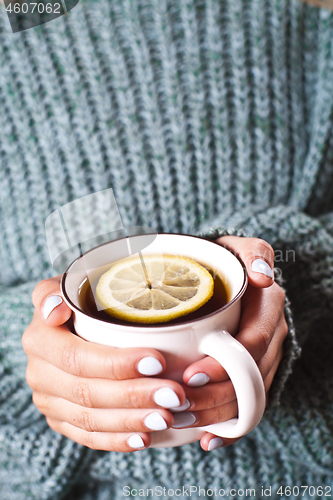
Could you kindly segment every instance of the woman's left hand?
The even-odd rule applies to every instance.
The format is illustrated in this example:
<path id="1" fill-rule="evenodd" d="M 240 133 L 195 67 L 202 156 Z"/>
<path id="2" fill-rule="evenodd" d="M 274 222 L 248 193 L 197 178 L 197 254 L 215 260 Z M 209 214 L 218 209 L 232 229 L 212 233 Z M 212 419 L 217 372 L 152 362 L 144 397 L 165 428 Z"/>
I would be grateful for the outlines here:
<path id="1" fill-rule="evenodd" d="M 235 338 L 247 349 L 256 362 L 263 378 L 266 394 L 269 390 L 283 354 L 283 343 L 289 330 L 284 315 L 285 295 L 280 286 L 275 283 L 273 278 L 274 258 L 274 252 L 270 245 L 263 240 L 252 238 L 244 238 L 232 236 L 218 238 L 217 242 L 231 249 L 241 257 L 247 268 L 249 280 L 249 285 L 242 299 L 242 312 L 239 331 Z M 209 356 L 187 367 L 183 375 L 187 399 L 190 405 L 185 411 L 174 414 L 176 428 L 202 426 L 209 425 L 236 417 L 238 409 L 235 393 L 231 382 L 226 372 L 217 361 Z M 207 452 L 221 446 L 226 446 L 235 442 L 239 439 L 232 439 L 220 438 L 210 433 L 206 433 L 201 439 L 201 447 Z M 200 389 L 204 384 L 204 390 Z"/>

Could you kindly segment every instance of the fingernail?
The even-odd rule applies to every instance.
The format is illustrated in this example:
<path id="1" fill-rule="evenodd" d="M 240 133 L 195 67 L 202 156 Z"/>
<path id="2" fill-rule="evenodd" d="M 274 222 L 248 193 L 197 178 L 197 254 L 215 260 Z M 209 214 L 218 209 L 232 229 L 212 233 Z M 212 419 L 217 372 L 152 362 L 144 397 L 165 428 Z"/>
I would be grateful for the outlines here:
<path id="1" fill-rule="evenodd" d="M 179 407 L 180 403 L 179 399 L 177 395 L 171 388 L 167 387 L 163 387 L 155 392 L 154 395 L 154 399 L 155 403 L 161 406 L 166 408 Z"/>
<path id="2" fill-rule="evenodd" d="M 134 434 L 130 436 L 127 441 L 128 445 L 132 448 L 141 448 L 145 447 L 144 441 L 142 439 L 140 435 Z"/>
<path id="3" fill-rule="evenodd" d="M 43 313 L 44 319 L 47 319 L 53 310 L 64 301 L 62 299 L 60 296 L 56 295 L 55 296 L 51 296 L 47 298 L 43 307 Z"/>
<path id="4" fill-rule="evenodd" d="M 205 385 L 210 379 L 208 375 L 204 373 L 197 373 L 191 377 L 187 383 L 187 385 L 193 387 L 197 387 Z"/>
<path id="5" fill-rule="evenodd" d="M 184 404 L 178 407 L 174 407 L 170 408 L 170 411 L 175 412 L 181 412 L 186 410 L 190 407 L 190 403 L 188 399 L 186 399 Z"/>
<path id="6" fill-rule="evenodd" d="M 163 367 L 161 363 L 155 358 L 151 356 L 148 356 L 141 359 L 138 364 L 138 370 L 141 374 L 150 376 L 155 375 L 159 373 L 163 370 Z"/>
<path id="7" fill-rule="evenodd" d="M 260 259 L 257 259 L 252 262 L 252 269 L 254 272 L 258 272 L 263 274 L 273 279 L 273 272 L 270 266 L 264 260 Z"/>
<path id="8" fill-rule="evenodd" d="M 216 437 L 211 439 L 208 445 L 208 451 L 211 451 L 218 448 L 223 446 L 224 442 L 222 438 L 218 437 Z"/>
<path id="9" fill-rule="evenodd" d="M 157 412 L 153 412 L 146 416 L 144 420 L 144 423 L 149 429 L 159 431 L 167 429 L 167 424 L 161 415 Z"/>
<path id="10" fill-rule="evenodd" d="M 187 427 L 192 425 L 196 422 L 196 418 L 194 414 L 191 412 L 183 412 L 181 413 L 176 413 L 174 416 L 174 422 L 172 426 L 174 428 L 180 428 Z"/>

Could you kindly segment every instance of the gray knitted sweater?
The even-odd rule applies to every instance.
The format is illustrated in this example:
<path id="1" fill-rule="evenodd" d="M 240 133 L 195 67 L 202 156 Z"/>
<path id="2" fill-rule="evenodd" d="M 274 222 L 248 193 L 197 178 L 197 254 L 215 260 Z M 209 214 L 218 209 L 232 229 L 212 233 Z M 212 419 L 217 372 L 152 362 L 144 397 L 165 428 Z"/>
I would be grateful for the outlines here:
<path id="1" fill-rule="evenodd" d="M 279 486 L 309 485 L 333 487 L 333 381 L 330 352 L 333 348 L 333 13 L 291 0 L 93 0 L 82 2 L 69 14 L 39 28 L 13 35 L 4 8 L 0 6 L 0 416 L 0 500 L 116 500 L 125 497 L 124 486 L 140 489 L 166 487 L 164 498 L 186 498 L 186 487 L 256 489 L 256 498 L 263 498 L 261 487 L 271 487 L 274 499 Z M 67 202 L 112 186 L 125 225 L 150 225 L 161 231 L 200 233 L 212 239 L 223 233 L 256 236 L 268 240 L 276 251 L 276 264 L 290 300 L 298 342 L 303 354 L 290 368 L 298 353 L 290 310 L 286 304 L 289 333 L 285 346 L 285 354 L 271 391 L 271 404 L 259 426 L 233 446 L 207 453 L 196 443 L 173 449 L 139 451 L 131 454 L 96 452 L 85 448 L 51 431 L 32 403 L 30 390 L 25 381 L 26 357 L 21 346 L 21 335 L 32 319 L 31 290 L 40 279 L 53 275 L 47 252 L 43 222 L 50 213 Z M 301 498 L 317 498 L 311 489 Z"/>

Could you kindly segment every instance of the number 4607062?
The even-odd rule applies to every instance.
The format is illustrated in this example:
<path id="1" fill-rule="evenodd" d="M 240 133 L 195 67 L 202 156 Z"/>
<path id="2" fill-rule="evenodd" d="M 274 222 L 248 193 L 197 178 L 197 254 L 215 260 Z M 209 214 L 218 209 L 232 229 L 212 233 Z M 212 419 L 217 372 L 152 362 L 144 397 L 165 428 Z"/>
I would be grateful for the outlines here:
<path id="1" fill-rule="evenodd" d="M 301 497 L 308 496 L 317 498 L 322 496 L 326 498 L 333 496 L 331 495 L 332 490 L 331 486 L 292 486 L 294 487 L 286 486 L 280 486 L 277 491 L 277 495 L 288 497 L 292 495 L 295 497 Z"/>
<path id="2" fill-rule="evenodd" d="M 6 11 L 11 14 L 13 13 L 18 14 L 22 13 L 25 14 L 31 13 L 29 14 L 37 13 L 41 14 L 45 13 L 50 14 L 61 14 L 61 3 L 53 3 L 55 4 L 49 3 L 45 4 L 41 2 L 38 3 L 15 3 L 13 7 L 12 2 L 6 7 Z"/>

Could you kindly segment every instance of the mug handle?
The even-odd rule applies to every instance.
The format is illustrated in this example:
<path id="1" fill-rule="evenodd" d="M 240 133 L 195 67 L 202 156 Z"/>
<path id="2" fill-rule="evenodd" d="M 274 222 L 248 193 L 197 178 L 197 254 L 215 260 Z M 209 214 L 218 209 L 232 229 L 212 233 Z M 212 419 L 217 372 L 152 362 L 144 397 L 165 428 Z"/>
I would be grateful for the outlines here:
<path id="1" fill-rule="evenodd" d="M 212 357 L 221 364 L 228 374 L 235 389 L 238 405 L 238 417 L 219 423 L 202 427 L 201 429 L 221 437 L 230 438 L 238 438 L 243 436 L 255 428 L 259 423 L 263 415 L 265 408 L 266 395 L 262 377 L 256 363 L 248 351 L 233 337 L 227 331 L 223 330 L 210 333 L 203 337 L 199 344 L 199 349 L 202 353 Z"/>

